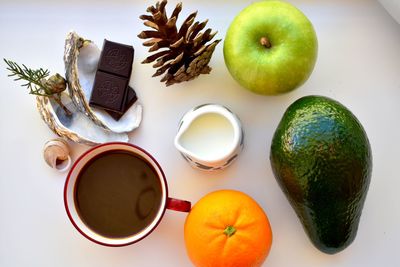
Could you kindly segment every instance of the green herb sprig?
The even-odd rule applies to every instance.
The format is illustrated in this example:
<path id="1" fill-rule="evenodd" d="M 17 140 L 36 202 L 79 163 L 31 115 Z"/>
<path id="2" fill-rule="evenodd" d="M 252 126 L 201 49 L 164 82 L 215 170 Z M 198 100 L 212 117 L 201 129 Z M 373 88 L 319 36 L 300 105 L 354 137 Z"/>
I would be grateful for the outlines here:
<path id="1" fill-rule="evenodd" d="M 7 69 L 12 73 L 7 76 L 11 77 L 15 77 L 14 80 L 15 81 L 23 80 L 28 81 L 20 86 L 26 87 L 30 90 L 30 94 L 38 95 L 43 96 L 49 96 L 53 94 L 49 88 L 44 84 L 45 80 L 50 74 L 49 70 L 45 70 L 41 68 L 36 70 L 28 68 L 23 63 L 21 68 L 17 63 L 10 60 L 4 59 L 4 62 L 8 65 Z"/>
<path id="2" fill-rule="evenodd" d="M 9 77 L 14 77 L 14 81 L 18 81 L 22 80 L 27 82 L 20 85 L 29 89 L 29 94 L 47 97 L 54 99 L 60 106 L 65 112 L 67 116 L 72 116 L 71 111 L 62 103 L 61 98 L 61 92 L 65 90 L 66 86 L 66 80 L 58 74 L 56 74 L 48 78 L 50 74 L 49 70 L 41 68 L 37 69 L 32 69 L 23 64 L 20 66 L 15 62 L 7 59 L 3 59 L 7 66 L 6 70 L 10 71 Z"/>

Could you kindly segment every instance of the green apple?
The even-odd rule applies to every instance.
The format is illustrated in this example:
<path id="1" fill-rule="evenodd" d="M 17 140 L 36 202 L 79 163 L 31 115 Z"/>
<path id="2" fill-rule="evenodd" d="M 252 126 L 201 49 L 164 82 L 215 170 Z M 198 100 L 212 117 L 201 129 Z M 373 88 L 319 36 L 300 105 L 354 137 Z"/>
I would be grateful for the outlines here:
<path id="1" fill-rule="evenodd" d="M 227 32 L 224 43 L 224 57 L 227 68 L 236 81 L 246 88 L 256 93 L 266 95 L 275 95 L 291 91 L 303 84 L 309 77 L 315 65 L 318 47 L 317 37 L 312 24 L 304 14 L 291 4 L 280 1 L 262 1 L 251 4 L 239 13 L 234 19 Z"/>

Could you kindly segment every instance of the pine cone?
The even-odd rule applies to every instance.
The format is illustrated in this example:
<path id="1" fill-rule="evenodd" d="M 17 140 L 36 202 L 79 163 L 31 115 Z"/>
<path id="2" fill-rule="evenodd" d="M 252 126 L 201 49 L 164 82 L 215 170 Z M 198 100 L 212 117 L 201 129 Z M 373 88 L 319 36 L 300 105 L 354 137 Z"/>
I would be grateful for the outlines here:
<path id="1" fill-rule="evenodd" d="M 178 31 L 176 24 L 178 16 L 182 9 L 182 3 L 177 4 L 170 18 L 168 19 L 165 8 L 168 0 L 164 0 L 160 2 L 157 2 L 155 6 L 151 6 L 146 10 L 152 15 L 143 15 L 139 18 L 143 20 L 145 25 L 154 29 L 149 31 L 142 31 L 137 37 L 144 39 L 152 38 L 143 43 L 144 46 L 150 46 L 149 52 L 153 52 L 159 49 L 166 48 L 161 51 L 153 54 L 145 59 L 142 63 L 150 63 L 156 61 L 153 67 L 158 68 L 153 77 L 161 75 L 167 71 L 167 72 L 161 80 L 161 82 L 165 82 L 167 86 L 185 81 L 191 80 L 201 74 L 208 74 L 211 70 L 208 64 L 214 51 L 215 47 L 221 40 L 216 40 L 209 44 L 205 44 L 215 36 L 217 32 L 212 33 L 210 28 L 203 32 L 199 32 L 204 29 L 208 21 L 208 19 L 201 23 L 197 22 L 193 23 L 198 11 L 189 15 L 183 23 Z"/>

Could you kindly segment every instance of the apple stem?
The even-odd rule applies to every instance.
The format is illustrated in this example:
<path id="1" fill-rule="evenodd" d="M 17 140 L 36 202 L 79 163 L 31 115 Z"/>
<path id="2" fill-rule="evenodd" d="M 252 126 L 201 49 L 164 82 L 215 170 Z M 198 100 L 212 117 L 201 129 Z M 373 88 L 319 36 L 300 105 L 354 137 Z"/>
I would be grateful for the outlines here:
<path id="1" fill-rule="evenodd" d="M 261 37 L 260 40 L 260 44 L 265 47 L 269 49 L 270 47 L 271 49 L 271 44 L 268 38 L 266 37 Z"/>

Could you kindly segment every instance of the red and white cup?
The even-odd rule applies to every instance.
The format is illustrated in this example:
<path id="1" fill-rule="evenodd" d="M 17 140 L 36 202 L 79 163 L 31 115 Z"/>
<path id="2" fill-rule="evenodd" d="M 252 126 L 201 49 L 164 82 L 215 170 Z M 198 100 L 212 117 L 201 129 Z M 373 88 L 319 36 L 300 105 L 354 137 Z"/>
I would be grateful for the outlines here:
<path id="1" fill-rule="evenodd" d="M 115 247 L 129 245 L 137 242 L 149 235 L 157 226 L 162 219 L 166 209 L 174 210 L 184 212 L 189 212 L 191 208 L 191 203 L 187 201 L 171 198 L 168 195 L 168 189 L 166 177 L 161 167 L 151 154 L 139 147 L 128 143 L 116 142 L 105 143 L 90 149 L 81 155 L 76 161 L 69 172 L 65 183 L 64 192 L 64 203 L 67 214 L 74 227 L 86 238 L 98 244 Z M 78 213 L 75 198 L 75 187 L 79 174 L 84 166 L 94 157 L 104 152 L 114 150 L 124 150 L 136 154 L 144 159 L 153 167 L 157 174 L 160 181 L 162 194 L 161 199 L 161 203 L 158 212 L 153 221 L 137 234 L 121 238 L 113 238 L 102 236 L 91 229 L 83 222 Z"/>

